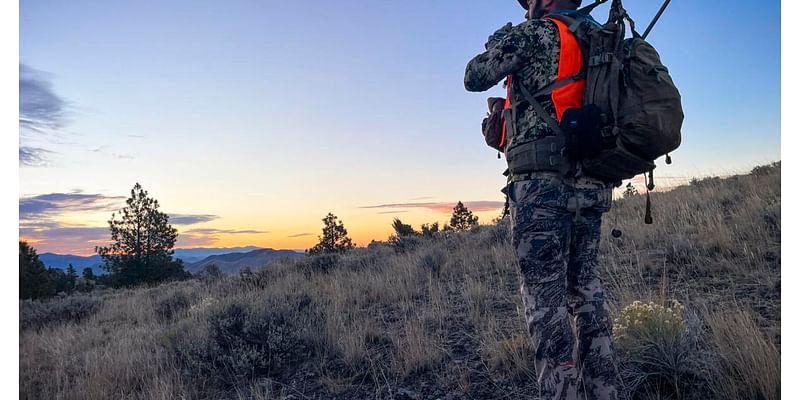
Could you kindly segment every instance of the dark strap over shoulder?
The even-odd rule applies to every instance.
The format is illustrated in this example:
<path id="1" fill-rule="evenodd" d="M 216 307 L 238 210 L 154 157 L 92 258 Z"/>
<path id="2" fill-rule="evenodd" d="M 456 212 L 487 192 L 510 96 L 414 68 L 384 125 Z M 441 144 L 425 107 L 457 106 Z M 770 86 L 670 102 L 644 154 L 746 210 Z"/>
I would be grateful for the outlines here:
<path id="1" fill-rule="evenodd" d="M 518 87 L 528 103 L 533 107 L 539 117 L 543 119 L 550 127 L 557 136 L 562 136 L 563 138 L 564 134 L 560 127 L 558 123 L 544 108 L 540 102 L 536 99 L 534 95 L 529 92 L 522 84 L 517 84 L 517 88 Z"/>

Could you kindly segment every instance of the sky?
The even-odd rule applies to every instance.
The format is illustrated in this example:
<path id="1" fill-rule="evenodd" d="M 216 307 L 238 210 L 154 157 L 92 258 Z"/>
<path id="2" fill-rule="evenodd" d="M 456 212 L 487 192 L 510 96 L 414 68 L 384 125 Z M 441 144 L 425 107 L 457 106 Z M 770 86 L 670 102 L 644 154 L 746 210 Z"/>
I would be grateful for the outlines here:
<path id="1" fill-rule="evenodd" d="M 179 230 L 178 247 L 225 247 L 247 245 L 301 250 L 315 244 L 327 212 L 337 214 L 358 246 L 389 237 L 394 217 L 416 226 L 436 221 L 446 224 L 455 201 L 464 201 L 486 224 L 501 213 L 504 162 L 484 142 L 479 130 L 488 95 L 503 96 L 499 87 L 484 93 L 467 93 L 463 86 L 464 65 L 482 50 L 487 37 L 507 22 L 522 23 L 524 11 L 516 1 L 344 0 L 336 2 L 238 1 L 36 1 L 20 1 L 20 179 L 19 196 L 20 240 L 27 240 L 40 251 L 88 255 L 109 239 L 107 221 L 138 181 L 157 200 Z M 648 39 L 658 49 L 682 95 L 685 115 L 682 146 L 672 154 L 673 165 L 657 162 L 656 183 L 665 187 L 697 177 L 748 172 L 753 166 L 780 160 L 780 2 L 720 2 L 673 1 Z M 626 0 L 625 6 L 642 29 L 657 11 L 660 1 Z M 601 22 L 607 17 L 607 5 L 592 13 Z"/>

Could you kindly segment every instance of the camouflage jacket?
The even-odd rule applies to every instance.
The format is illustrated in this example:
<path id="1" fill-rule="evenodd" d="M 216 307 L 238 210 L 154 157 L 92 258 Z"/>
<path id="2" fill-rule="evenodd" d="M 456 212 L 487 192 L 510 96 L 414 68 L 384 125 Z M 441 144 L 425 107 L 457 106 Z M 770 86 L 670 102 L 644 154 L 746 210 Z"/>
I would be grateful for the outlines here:
<path id="1" fill-rule="evenodd" d="M 464 80 L 465 87 L 468 91 L 479 92 L 486 91 L 500 82 L 508 75 L 513 74 L 515 81 L 514 86 L 521 83 L 532 93 L 557 79 L 560 53 L 560 40 L 558 28 L 554 23 L 544 20 L 531 20 L 506 29 L 502 28 L 490 37 L 485 47 L 486 51 L 472 59 L 467 65 Z M 512 137 L 507 138 L 506 150 L 535 139 L 540 136 L 552 134 L 552 130 L 542 118 L 538 118 L 533 108 L 529 106 L 519 90 L 512 90 L 512 105 L 523 106 L 516 108 L 515 124 L 516 134 Z M 555 118 L 555 109 L 551 99 L 540 98 L 544 108 Z"/>

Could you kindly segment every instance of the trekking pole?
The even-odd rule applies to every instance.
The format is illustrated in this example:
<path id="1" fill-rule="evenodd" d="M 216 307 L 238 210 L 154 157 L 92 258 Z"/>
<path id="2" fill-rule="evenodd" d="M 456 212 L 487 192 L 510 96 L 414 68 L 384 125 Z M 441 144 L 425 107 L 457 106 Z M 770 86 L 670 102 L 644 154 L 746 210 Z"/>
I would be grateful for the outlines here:
<path id="1" fill-rule="evenodd" d="M 671 0 L 665 0 L 661 7 L 642 35 L 642 39 L 646 39 L 646 38 L 665 10 L 669 4 Z"/>

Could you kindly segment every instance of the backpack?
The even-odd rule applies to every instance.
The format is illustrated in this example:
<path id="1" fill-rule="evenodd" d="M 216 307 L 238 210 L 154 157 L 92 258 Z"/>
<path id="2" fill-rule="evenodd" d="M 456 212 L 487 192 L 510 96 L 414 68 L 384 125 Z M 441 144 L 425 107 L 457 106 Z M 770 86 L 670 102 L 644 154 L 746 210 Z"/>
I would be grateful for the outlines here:
<path id="1" fill-rule="evenodd" d="M 546 116 L 544 118 L 556 134 L 565 138 L 565 153 L 579 163 L 583 174 L 609 182 L 620 182 L 642 173 L 649 173 L 648 189 L 653 189 L 652 172 L 655 167 L 654 160 L 665 155 L 667 164 L 672 163 L 668 153 L 676 149 L 681 143 L 681 128 L 684 116 L 679 92 L 655 49 L 635 29 L 634 23 L 622 6 L 621 0 L 612 0 L 608 22 L 601 26 L 588 16 L 590 11 L 606 0 L 600 0 L 577 11 L 556 13 L 546 16 L 565 23 L 577 38 L 583 54 L 584 61 L 582 71 L 570 80 L 586 79 L 583 108 L 566 110 L 559 124 Z M 542 109 L 536 97 L 545 94 L 560 82 L 554 83 L 532 95 L 525 87 L 519 87 L 526 99 L 537 109 Z M 634 37 L 625 39 L 626 21 L 630 27 Z"/>

